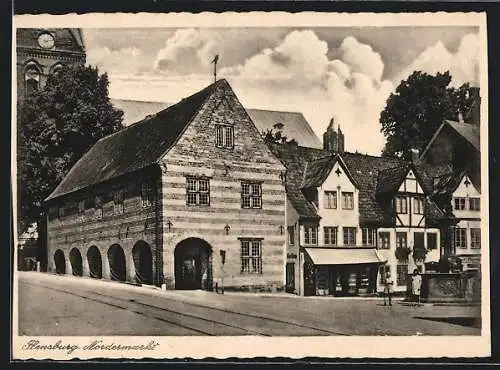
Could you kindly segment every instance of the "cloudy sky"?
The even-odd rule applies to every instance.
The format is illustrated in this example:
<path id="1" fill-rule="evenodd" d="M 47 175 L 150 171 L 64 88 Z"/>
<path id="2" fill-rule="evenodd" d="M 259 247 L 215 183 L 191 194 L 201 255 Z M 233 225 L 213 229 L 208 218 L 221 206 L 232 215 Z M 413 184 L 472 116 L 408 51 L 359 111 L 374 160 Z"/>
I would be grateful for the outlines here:
<path id="1" fill-rule="evenodd" d="M 95 29 L 84 29 L 88 64 L 97 65 L 110 76 L 110 97 L 150 101 L 174 102 L 203 88 L 213 81 L 211 59 L 219 53 L 218 77 L 227 79 L 245 107 L 302 112 L 320 138 L 332 116 L 346 134 L 346 150 L 379 155 L 385 141 L 380 132 L 379 116 L 389 95 L 399 83 L 416 69 L 431 73 L 449 70 L 453 77 L 453 84 L 458 86 L 466 81 L 478 87 L 478 64 L 479 44 L 477 27 L 465 27 L 305 28 L 276 28 L 269 28 Z"/>

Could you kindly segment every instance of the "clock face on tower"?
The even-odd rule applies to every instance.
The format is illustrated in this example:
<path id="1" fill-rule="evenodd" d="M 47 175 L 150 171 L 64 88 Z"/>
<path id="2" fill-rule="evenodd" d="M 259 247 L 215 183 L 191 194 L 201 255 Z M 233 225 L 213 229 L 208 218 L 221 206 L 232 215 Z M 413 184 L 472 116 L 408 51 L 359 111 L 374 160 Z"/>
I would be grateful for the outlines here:
<path id="1" fill-rule="evenodd" d="M 41 34 L 40 34 L 38 38 L 38 43 L 40 47 L 47 49 L 52 48 L 54 45 L 54 38 L 50 33 L 46 32 Z"/>

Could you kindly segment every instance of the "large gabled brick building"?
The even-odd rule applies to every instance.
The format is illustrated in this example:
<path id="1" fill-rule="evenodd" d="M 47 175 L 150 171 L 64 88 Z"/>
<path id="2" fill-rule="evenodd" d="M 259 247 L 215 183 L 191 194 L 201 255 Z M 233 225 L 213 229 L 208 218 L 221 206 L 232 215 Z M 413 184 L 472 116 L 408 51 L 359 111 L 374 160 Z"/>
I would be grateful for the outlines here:
<path id="1" fill-rule="evenodd" d="M 285 204 L 284 167 L 265 144 L 259 132 L 227 82 L 220 80 L 174 105 L 99 141 L 75 165 L 46 201 L 48 211 L 48 239 L 49 271 L 157 285 L 165 284 L 168 288 L 212 290 L 215 284 L 238 290 L 282 290 L 284 286 Z"/>

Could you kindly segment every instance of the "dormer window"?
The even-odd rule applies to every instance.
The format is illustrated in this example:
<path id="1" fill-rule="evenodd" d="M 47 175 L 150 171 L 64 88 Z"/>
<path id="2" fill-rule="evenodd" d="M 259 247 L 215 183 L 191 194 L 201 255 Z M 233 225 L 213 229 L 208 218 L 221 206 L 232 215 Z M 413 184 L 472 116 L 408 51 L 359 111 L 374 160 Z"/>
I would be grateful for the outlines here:
<path id="1" fill-rule="evenodd" d="M 218 125 L 216 125 L 216 146 L 220 148 L 225 148 L 232 149 L 234 146 L 234 130 L 232 126 Z"/>

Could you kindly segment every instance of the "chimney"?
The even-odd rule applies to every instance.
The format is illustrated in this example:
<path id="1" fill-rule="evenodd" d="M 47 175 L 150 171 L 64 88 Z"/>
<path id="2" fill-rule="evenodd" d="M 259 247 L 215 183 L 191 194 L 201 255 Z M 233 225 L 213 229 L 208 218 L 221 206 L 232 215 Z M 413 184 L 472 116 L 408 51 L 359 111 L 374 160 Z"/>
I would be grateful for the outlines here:
<path id="1" fill-rule="evenodd" d="M 331 152 L 342 153 L 344 150 L 344 136 L 339 126 L 336 132 L 334 126 L 334 120 L 335 119 L 331 118 L 330 122 L 323 136 L 323 149 Z"/>
<path id="2" fill-rule="evenodd" d="M 412 148 L 408 151 L 407 160 L 412 163 L 417 163 L 420 155 L 419 150 L 415 148 Z"/>

